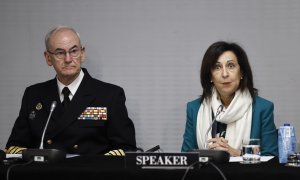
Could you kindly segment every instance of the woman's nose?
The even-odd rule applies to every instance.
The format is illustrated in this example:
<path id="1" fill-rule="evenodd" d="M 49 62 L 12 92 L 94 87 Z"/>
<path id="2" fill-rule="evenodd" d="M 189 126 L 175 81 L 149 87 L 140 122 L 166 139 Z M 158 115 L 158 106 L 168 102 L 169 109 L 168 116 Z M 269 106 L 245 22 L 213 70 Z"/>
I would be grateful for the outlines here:
<path id="1" fill-rule="evenodd" d="M 225 67 L 223 67 L 222 70 L 222 77 L 227 77 L 228 75 L 228 69 Z"/>

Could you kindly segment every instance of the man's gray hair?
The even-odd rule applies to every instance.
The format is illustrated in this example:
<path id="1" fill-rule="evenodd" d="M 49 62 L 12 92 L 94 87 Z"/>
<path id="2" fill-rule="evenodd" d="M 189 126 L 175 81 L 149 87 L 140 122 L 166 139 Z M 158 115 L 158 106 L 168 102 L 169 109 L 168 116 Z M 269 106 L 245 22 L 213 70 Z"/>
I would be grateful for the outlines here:
<path id="1" fill-rule="evenodd" d="M 80 45 L 81 45 L 80 35 L 79 34 L 76 30 L 71 27 L 67 26 L 66 26 L 61 25 L 57 26 L 53 28 L 46 34 L 45 39 L 45 44 L 46 50 L 49 50 L 50 48 L 50 40 L 51 36 L 57 32 L 58 32 L 62 30 L 69 30 L 75 33 L 78 37 Z"/>

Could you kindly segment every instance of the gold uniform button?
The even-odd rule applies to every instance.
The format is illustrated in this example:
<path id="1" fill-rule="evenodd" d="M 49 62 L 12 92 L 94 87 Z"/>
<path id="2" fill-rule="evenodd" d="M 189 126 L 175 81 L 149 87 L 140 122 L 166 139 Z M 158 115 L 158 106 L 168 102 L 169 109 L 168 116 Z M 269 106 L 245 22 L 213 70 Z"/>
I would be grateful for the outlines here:
<path id="1" fill-rule="evenodd" d="M 52 140 L 50 138 L 48 141 L 47 139 L 47 144 L 50 144 L 48 145 L 52 144 Z"/>
<path id="2" fill-rule="evenodd" d="M 74 149 L 78 149 L 78 145 L 74 145 L 73 147 Z"/>

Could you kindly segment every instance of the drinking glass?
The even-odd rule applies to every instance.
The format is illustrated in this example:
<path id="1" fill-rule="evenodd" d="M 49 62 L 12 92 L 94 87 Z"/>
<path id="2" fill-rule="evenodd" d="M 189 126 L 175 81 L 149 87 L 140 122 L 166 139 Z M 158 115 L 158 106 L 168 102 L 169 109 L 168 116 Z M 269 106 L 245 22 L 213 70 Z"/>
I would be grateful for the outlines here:
<path id="1" fill-rule="evenodd" d="M 251 164 L 260 163 L 260 139 L 244 139 L 242 142 L 242 153 L 243 161 L 240 163 L 247 164 Z"/>

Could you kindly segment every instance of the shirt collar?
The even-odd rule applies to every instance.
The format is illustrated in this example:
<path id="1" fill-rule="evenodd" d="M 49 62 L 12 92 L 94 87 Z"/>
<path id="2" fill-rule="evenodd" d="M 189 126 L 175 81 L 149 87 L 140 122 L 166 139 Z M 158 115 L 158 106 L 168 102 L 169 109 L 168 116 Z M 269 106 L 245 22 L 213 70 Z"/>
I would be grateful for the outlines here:
<path id="1" fill-rule="evenodd" d="M 64 87 L 68 87 L 71 93 L 70 94 L 71 99 L 70 97 L 71 100 L 72 98 L 75 94 L 79 86 L 83 79 L 84 75 L 83 70 L 82 72 L 82 68 L 78 76 L 72 83 L 67 86 L 66 86 L 59 81 L 57 77 L 56 79 L 57 79 L 58 88 L 58 92 L 62 101 L 63 98 L 62 91 Z"/>

